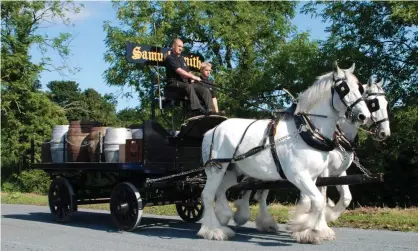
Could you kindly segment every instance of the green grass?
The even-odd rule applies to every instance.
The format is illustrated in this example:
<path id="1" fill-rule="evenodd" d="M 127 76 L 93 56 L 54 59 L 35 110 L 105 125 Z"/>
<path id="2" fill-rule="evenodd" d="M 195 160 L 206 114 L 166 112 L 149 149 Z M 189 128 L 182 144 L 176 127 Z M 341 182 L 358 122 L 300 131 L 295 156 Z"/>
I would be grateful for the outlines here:
<path id="1" fill-rule="evenodd" d="M 384 229 L 396 231 L 409 231 L 418 232 L 418 209 L 417 207 L 405 209 L 397 208 L 381 208 L 363 207 L 352 210 L 348 210 L 342 214 L 340 218 L 335 222 L 331 223 L 330 226 L 339 227 L 347 227 L 369 229 Z M 8 204 L 17 204 L 36 205 L 45 206 L 49 204 L 46 196 L 34 194 L 14 193 L 1 193 L 1 203 Z M 278 223 L 286 223 L 289 218 L 289 211 L 293 209 L 293 205 L 269 204 L 269 211 Z M 150 206 L 144 208 L 144 213 L 159 215 L 166 215 L 175 216 L 177 213 L 174 205 L 167 205 L 165 206 Z M 84 208 L 109 210 L 109 204 L 96 204 L 94 205 L 80 205 L 79 208 Z M 251 211 L 251 220 L 254 221 L 258 210 L 257 204 L 250 207 Z"/>

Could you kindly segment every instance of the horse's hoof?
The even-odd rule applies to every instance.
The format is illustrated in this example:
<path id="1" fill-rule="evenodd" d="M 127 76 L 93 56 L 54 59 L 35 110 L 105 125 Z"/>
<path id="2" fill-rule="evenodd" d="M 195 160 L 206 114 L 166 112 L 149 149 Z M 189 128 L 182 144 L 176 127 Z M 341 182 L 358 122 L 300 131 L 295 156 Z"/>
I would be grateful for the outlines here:
<path id="1" fill-rule="evenodd" d="M 321 244 L 324 242 L 325 238 L 320 235 L 318 231 L 315 231 L 311 229 L 307 229 L 305 230 L 300 232 L 296 232 L 292 233 L 293 238 L 295 238 L 298 243 L 307 244 Z"/>
<path id="2" fill-rule="evenodd" d="M 326 227 L 328 228 L 324 230 L 325 234 L 325 240 L 329 241 L 334 240 L 336 240 L 335 232 L 329 227 Z"/>
<path id="3" fill-rule="evenodd" d="M 227 227 L 224 227 L 222 226 L 218 228 L 209 228 L 203 225 L 197 234 L 197 235 L 203 237 L 204 239 L 213 240 L 223 241 L 233 237 L 235 235 L 234 231 Z"/>
<path id="4" fill-rule="evenodd" d="M 319 230 L 307 229 L 303 231 L 299 232 L 295 232 L 291 234 L 296 240 L 296 241 L 300 243 L 315 244 L 321 244 L 325 241 L 336 240 L 334 231 L 330 228 L 328 227 L 327 229 Z"/>
<path id="5" fill-rule="evenodd" d="M 279 228 L 274 218 L 268 216 L 263 218 L 259 217 L 256 218 L 256 227 L 259 231 L 264 232 L 274 232 L 272 233 L 278 232 Z"/>

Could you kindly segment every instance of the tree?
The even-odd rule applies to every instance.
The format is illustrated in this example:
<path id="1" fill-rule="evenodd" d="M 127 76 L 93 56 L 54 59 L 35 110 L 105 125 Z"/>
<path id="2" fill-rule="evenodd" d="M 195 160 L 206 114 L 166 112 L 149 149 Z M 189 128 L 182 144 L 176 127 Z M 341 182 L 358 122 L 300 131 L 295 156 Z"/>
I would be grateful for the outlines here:
<path id="1" fill-rule="evenodd" d="M 95 90 L 90 88 L 85 90 L 82 94 L 83 94 L 83 100 L 86 105 L 86 110 L 87 114 L 86 119 L 99 122 L 103 125 L 112 126 L 116 126 L 120 123 L 117 118 L 115 105 L 103 97 Z"/>
<path id="2" fill-rule="evenodd" d="M 56 70 L 62 73 L 64 69 L 69 69 L 68 65 L 56 66 L 51 64 L 51 59 L 45 55 L 49 49 L 56 50 L 59 55 L 65 60 L 68 56 L 70 52 L 68 45 L 71 40 L 71 34 L 67 33 L 61 33 L 55 37 L 50 37 L 46 34 L 42 34 L 41 30 L 51 23 L 59 21 L 67 25 L 71 24 L 70 20 L 66 17 L 67 13 L 79 13 L 81 6 L 71 1 L 64 1 L 60 2 L 54 1 L 31 2 L 23 1 L 19 2 L 7 1 L 1 4 L 1 40 L 2 44 L 1 53 L 2 58 L 1 77 L 2 83 L 7 85 L 27 76 L 28 71 L 38 73 L 43 70 L 51 71 Z M 30 47 L 37 47 L 43 55 L 39 64 L 27 64 L 30 60 L 29 51 Z"/>
<path id="3" fill-rule="evenodd" d="M 54 102 L 58 105 L 65 111 L 67 119 L 70 121 L 73 120 L 78 120 L 87 117 L 88 110 L 87 105 L 82 94 L 78 84 L 73 81 L 52 81 L 47 84 L 49 90 L 48 94 L 49 99 Z"/>
<path id="4" fill-rule="evenodd" d="M 121 122 L 123 127 L 128 127 L 132 125 L 139 125 L 143 123 L 144 119 L 148 118 L 149 117 L 147 113 L 138 108 L 126 108 L 118 112 L 117 116 L 118 118 Z"/>
<path id="5" fill-rule="evenodd" d="M 410 1 L 412 2 L 402 1 L 390 1 L 390 4 L 392 8 L 392 17 L 398 18 L 403 20 L 405 22 L 410 25 L 418 25 L 418 5 L 416 2 Z"/>
<path id="6" fill-rule="evenodd" d="M 99 122 L 104 125 L 115 125 L 119 123 L 116 115 L 116 108 L 117 103 L 114 97 L 110 94 L 106 94 L 103 96 L 95 90 L 90 88 L 83 91 L 80 89 L 78 83 L 71 81 L 52 81 L 47 84 L 49 90 L 48 95 L 51 100 L 59 105 L 65 113 L 68 120 L 91 120 Z"/>
<path id="7" fill-rule="evenodd" d="M 23 1 L 17 2 L 7 1 L 1 3 L 1 68 L 2 96 L 1 111 L 2 175 L 6 173 L 6 169 L 17 165 L 23 156 L 24 162 L 28 162 L 29 158 L 30 141 L 34 139 L 37 145 L 36 156 L 39 160 L 40 144 L 50 136 L 53 125 L 67 123 L 66 118 L 60 108 L 49 100 L 44 93 L 39 91 L 39 85 L 36 81 L 40 72 L 44 70 L 63 70 L 65 66 L 51 67 L 49 58 L 44 56 L 39 64 L 32 63 L 29 53 L 30 46 L 38 46 L 43 53 L 47 52 L 48 48 L 57 51 L 64 60 L 69 53 L 68 43 L 71 36 L 63 33 L 56 37 L 51 37 L 41 33 L 41 27 L 58 19 L 69 25 L 66 13 L 79 12 L 79 7 L 71 1 L 62 2 L 50 1 L 51 2 Z"/>
<path id="8" fill-rule="evenodd" d="M 322 73 L 309 74 L 313 71 L 305 71 L 313 60 L 317 60 L 317 49 L 316 44 L 309 41 L 309 37 L 305 34 L 296 34 L 289 20 L 294 16 L 295 2 L 222 2 L 211 1 L 207 2 L 114 2 L 122 26 L 112 26 L 107 22 L 104 27 L 107 33 L 106 42 L 108 49 L 104 59 L 112 65 L 105 71 L 105 78 L 110 85 L 121 86 L 127 85 L 135 87 L 139 93 L 142 109 L 148 109 L 151 98 L 149 94 L 151 85 L 148 71 L 128 63 L 125 57 L 125 46 L 128 41 L 165 47 L 169 47 L 171 40 L 175 37 L 180 37 L 184 41 L 186 51 L 202 53 L 207 60 L 212 62 L 214 66 L 214 76 L 217 84 L 226 93 L 219 92 L 220 107 L 227 107 L 228 113 L 237 116 L 255 115 L 249 110 L 260 111 L 244 104 L 250 103 L 255 106 L 263 106 L 270 110 L 274 109 L 283 104 L 285 100 L 277 93 L 281 87 L 286 87 L 292 91 L 298 91 L 307 85 L 311 84 L 315 76 Z"/>
<path id="9" fill-rule="evenodd" d="M 384 77 L 387 81 L 385 88 L 388 92 L 392 105 L 406 105 L 411 102 L 416 102 L 418 91 L 416 84 L 418 80 L 418 31 L 413 31 L 418 20 L 412 15 L 408 15 L 409 11 L 406 7 L 417 7 L 416 2 L 381 2 L 377 1 L 365 2 L 356 2 L 319 2 L 309 3 L 304 6 L 303 12 L 322 17 L 323 21 L 330 23 L 326 30 L 332 35 L 327 41 L 323 41 L 321 48 L 324 56 L 329 55 L 333 58 L 339 59 L 345 63 L 352 62 L 357 62 L 357 74 L 364 82 L 370 75 L 374 74 L 379 77 Z M 318 11 L 319 4 L 325 6 L 322 10 Z"/>

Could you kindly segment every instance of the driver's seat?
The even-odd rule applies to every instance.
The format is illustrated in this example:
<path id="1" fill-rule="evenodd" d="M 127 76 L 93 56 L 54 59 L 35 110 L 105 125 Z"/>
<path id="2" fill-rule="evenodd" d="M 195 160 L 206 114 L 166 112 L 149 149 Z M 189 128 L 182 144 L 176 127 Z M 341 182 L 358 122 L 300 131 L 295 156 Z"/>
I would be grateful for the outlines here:
<path id="1" fill-rule="evenodd" d="M 164 87 L 164 95 L 163 108 L 170 106 L 179 106 L 181 102 L 185 110 L 188 110 L 189 99 L 187 93 L 181 89 L 169 87 Z"/>

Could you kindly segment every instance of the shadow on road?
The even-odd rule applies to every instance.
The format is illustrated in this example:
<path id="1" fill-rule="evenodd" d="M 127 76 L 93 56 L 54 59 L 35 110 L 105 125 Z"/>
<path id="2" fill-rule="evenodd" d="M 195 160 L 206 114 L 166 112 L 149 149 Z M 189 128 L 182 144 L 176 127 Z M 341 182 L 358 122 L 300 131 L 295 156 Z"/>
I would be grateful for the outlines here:
<path id="1" fill-rule="evenodd" d="M 162 239 L 177 239 L 181 238 L 190 239 L 202 239 L 196 235 L 200 228 L 201 223 L 187 223 L 179 219 L 165 218 L 160 216 L 156 217 L 148 215 L 144 215 L 138 228 L 128 233 L 149 236 L 158 237 Z M 93 212 L 79 211 L 72 214 L 71 222 L 63 223 L 54 222 L 50 213 L 37 212 L 26 214 L 9 214 L 1 216 L 5 218 L 41 222 L 46 223 L 63 225 L 73 227 L 85 228 L 113 233 L 122 233 L 114 226 L 109 213 Z M 256 230 L 255 228 L 242 226 L 241 227 L 229 226 L 234 230 L 236 234 L 230 241 L 237 242 L 245 242 L 254 243 L 263 246 L 288 246 L 297 242 L 286 232 L 280 232 L 275 234 L 271 233 L 263 233 Z"/>

